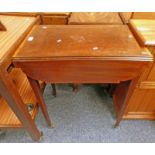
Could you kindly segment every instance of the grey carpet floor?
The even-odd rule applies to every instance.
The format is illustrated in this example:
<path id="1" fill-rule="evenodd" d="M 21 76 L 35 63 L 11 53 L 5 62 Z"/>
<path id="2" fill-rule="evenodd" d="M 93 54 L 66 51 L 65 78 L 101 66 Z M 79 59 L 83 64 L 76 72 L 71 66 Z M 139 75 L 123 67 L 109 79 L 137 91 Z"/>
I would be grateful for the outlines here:
<path id="1" fill-rule="evenodd" d="M 49 84 L 45 89 L 44 98 L 48 108 L 49 114 L 53 121 L 55 128 L 48 128 L 43 117 L 41 112 L 39 111 L 36 121 L 36 123 L 40 131 L 42 131 L 44 135 L 42 141 L 39 142 L 46 143 L 101 143 L 105 142 L 107 143 L 111 142 L 115 143 L 118 142 L 122 143 L 131 142 L 155 142 L 155 121 L 144 121 L 140 120 L 126 121 L 122 121 L 119 127 L 113 129 L 113 125 L 115 122 L 115 112 L 112 99 L 104 90 L 103 92 L 103 87 L 96 85 L 83 85 L 77 93 L 73 93 L 71 87 L 67 85 L 57 85 L 57 96 L 55 99 L 51 94 L 52 89 Z M 11 130 L 7 130 L 6 135 L 0 136 L 0 143 L 7 143 L 11 142 L 16 143 L 21 143 L 34 142 L 31 138 L 27 132 L 20 129 L 15 129 Z"/>

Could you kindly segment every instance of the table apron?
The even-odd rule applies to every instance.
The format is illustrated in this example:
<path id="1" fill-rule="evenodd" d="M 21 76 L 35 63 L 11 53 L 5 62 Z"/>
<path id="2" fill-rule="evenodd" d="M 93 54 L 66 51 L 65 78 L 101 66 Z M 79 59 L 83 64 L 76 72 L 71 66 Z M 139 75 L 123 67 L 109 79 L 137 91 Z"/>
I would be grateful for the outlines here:
<path id="1" fill-rule="evenodd" d="M 125 81 L 130 80 L 135 78 L 141 74 L 144 67 L 148 62 L 138 61 L 118 61 L 92 60 L 68 60 L 55 60 L 51 61 L 14 61 L 15 66 L 21 68 L 26 74 L 28 76 L 34 79 L 55 83 L 118 83 L 121 81 Z"/>

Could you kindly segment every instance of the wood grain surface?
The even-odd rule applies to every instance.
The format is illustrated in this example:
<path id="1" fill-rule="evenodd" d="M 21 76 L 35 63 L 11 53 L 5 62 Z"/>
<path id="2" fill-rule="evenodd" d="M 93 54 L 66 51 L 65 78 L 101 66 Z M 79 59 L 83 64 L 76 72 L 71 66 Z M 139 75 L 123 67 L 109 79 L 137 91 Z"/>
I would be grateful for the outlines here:
<path id="1" fill-rule="evenodd" d="M 12 79 L 12 81 L 16 87 L 19 93 L 22 98 L 23 102 L 26 104 L 33 104 L 34 106 L 34 108 L 32 112 L 31 113 L 32 119 L 34 119 L 36 115 L 37 111 L 37 101 L 33 91 L 32 88 L 31 88 L 26 76 L 25 75 L 20 69 L 13 69 L 11 73 L 9 75 Z M 11 109 L 8 104 L 4 99 L 5 98 L 0 97 L 0 127 L 3 128 L 11 127 L 12 128 L 22 127 L 22 125 L 21 123 L 15 114 Z"/>
<path id="2" fill-rule="evenodd" d="M 132 18 L 137 19 L 155 19 L 155 12 L 134 12 Z"/>
<path id="3" fill-rule="evenodd" d="M 10 16 L 0 15 L 0 20 L 6 27 L 7 31 L 0 31 L 0 62 L 2 66 L 2 63 L 6 63 L 5 66 L 8 66 L 11 62 L 11 57 L 15 50 L 24 38 L 25 36 L 36 22 L 38 21 L 38 19 L 34 17 L 24 17 Z"/>
<path id="4" fill-rule="evenodd" d="M 141 48 L 138 44 L 130 31 L 127 26 L 123 25 L 117 26 L 119 25 L 84 25 L 86 26 L 80 25 L 62 25 L 60 26 L 35 26 L 32 31 L 24 41 L 24 46 L 21 46 L 14 55 L 14 59 L 18 59 L 22 60 L 22 58 L 30 60 L 33 59 L 41 60 L 46 58 L 46 60 L 57 58 L 62 59 L 68 59 L 70 58 L 75 59 L 78 57 L 86 59 L 108 59 L 113 60 L 117 59 L 126 60 L 136 60 L 153 59 L 149 51 Z"/>
<path id="5" fill-rule="evenodd" d="M 136 19 L 132 19 L 129 24 L 130 26 L 137 35 L 136 35 L 140 41 L 145 46 L 155 46 L 155 20 L 150 20 Z"/>
<path id="6" fill-rule="evenodd" d="M 69 20 L 69 24 L 122 24 L 122 21 L 118 13 L 116 12 L 73 12 L 70 17 Z"/>

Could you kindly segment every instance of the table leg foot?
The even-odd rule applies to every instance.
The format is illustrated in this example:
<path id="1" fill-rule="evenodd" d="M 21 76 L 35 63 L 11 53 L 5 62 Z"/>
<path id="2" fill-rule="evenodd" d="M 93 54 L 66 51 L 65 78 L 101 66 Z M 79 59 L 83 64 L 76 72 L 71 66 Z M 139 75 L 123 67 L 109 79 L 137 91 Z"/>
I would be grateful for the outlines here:
<path id="1" fill-rule="evenodd" d="M 112 126 L 115 128 L 117 128 L 119 126 L 120 122 L 115 121 L 117 122 Z"/>
<path id="2" fill-rule="evenodd" d="M 5 137 L 6 135 L 6 131 L 0 129 L 0 139 Z"/>
<path id="3" fill-rule="evenodd" d="M 73 91 L 74 92 L 76 93 L 79 89 L 79 84 L 74 84 L 72 85 Z"/>
<path id="4" fill-rule="evenodd" d="M 53 96 L 56 97 L 57 93 L 56 92 L 56 85 L 55 84 L 51 84 L 53 90 L 52 91 Z"/>
<path id="5" fill-rule="evenodd" d="M 54 125 L 52 124 L 47 126 L 49 127 L 47 128 L 54 128 Z"/>

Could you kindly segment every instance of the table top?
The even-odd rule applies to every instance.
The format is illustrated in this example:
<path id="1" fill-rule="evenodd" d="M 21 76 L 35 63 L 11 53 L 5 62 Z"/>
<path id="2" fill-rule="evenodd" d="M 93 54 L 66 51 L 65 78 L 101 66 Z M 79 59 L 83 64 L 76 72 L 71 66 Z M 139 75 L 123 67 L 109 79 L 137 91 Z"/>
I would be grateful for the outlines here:
<path id="1" fill-rule="evenodd" d="M 0 62 L 4 61 L 4 59 L 9 59 L 8 56 L 9 56 L 15 52 L 15 50 L 19 44 L 24 38 L 28 31 L 34 24 L 36 22 L 36 18 L 34 17 L 24 17 L 10 16 L 0 15 L 0 20 L 4 25 L 6 27 L 7 31 L 0 31 Z"/>
<path id="2" fill-rule="evenodd" d="M 75 12 L 75 13 L 73 12 L 70 17 L 69 20 L 69 24 L 122 24 L 122 21 L 118 13 L 116 12 Z"/>
<path id="3" fill-rule="evenodd" d="M 102 58 L 100 59 L 122 60 L 135 60 L 135 61 L 152 59 L 152 56 L 148 50 L 141 48 L 135 39 L 130 31 L 127 26 L 123 25 L 117 26 L 119 25 L 55 25 L 51 26 L 41 25 L 39 26 L 35 26 L 29 35 L 28 35 L 23 44 L 16 52 L 13 57 L 14 60 L 40 60 L 47 59 L 45 60 L 58 59 L 68 59 L 72 58 L 79 59 L 95 59 Z"/>
<path id="4" fill-rule="evenodd" d="M 155 46 L 155 20 L 148 20 L 136 19 L 132 19 L 134 20 L 130 20 L 130 25 L 132 28 L 137 34 L 140 40 L 143 44 L 144 45 L 151 46 Z"/>

